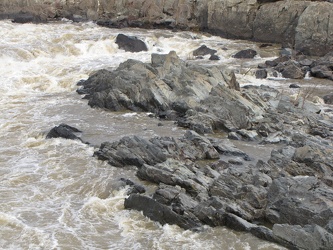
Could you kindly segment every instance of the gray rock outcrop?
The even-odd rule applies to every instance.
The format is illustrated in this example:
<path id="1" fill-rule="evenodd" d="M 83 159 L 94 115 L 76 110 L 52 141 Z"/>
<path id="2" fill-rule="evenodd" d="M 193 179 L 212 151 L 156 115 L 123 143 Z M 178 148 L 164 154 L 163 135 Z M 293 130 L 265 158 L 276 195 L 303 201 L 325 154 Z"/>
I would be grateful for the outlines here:
<path id="1" fill-rule="evenodd" d="M 128 110 L 153 112 L 161 118 L 176 120 L 180 126 L 192 129 L 200 133 L 209 133 L 217 131 L 246 129 L 250 127 L 250 123 L 262 114 L 264 107 L 260 107 L 240 95 L 238 91 L 227 86 L 236 87 L 236 80 L 231 76 L 215 67 L 209 68 L 188 64 L 178 58 L 174 51 L 167 54 L 152 54 L 151 63 L 143 63 L 139 61 L 129 60 L 123 63 L 115 70 L 111 72 L 104 70 L 98 71 L 87 80 L 79 83 L 84 86 L 77 91 L 81 94 L 86 94 L 85 98 L 89 100 L 89 106 L 108 109 L 114 111 Z"/>
<path id="2" fill-rule="evenodd" d="M 182 138 L 164 137 L 155 137 L 148 140 L 136 136 L 123 138 L 115 142 L 104 142 L 95 154 L 100 160 L 104 160 L 114 167 L 136 167 L 137 178 L 156 184 L 156 189 L 151 193 L 132 194 L 125 200 L 125 207 L 142 211 L 144 215 L 163 224 L 167 223 L 176 224 L 186 229 L 199 230 L 202 225 L 225 226 L 238 230 L 249 232 L 260 238 L 278 243 L 291 249 L 312 249 L 314 243 L 320 249 L 330 249 L 333 237 L 332 215 L 333 183 L 333 143 L 333 125 L 331 117 L 318 111 L 316 106 L 306 101 L 294 100 L 269 87 L 261 86 L 246 86 L 237 91 L 230 88 L 230 77 L 223 71 L 213 68 L 206 69 L 183 62 L 172 52 L 167 55 L 153 55 L 151 64 L 130 60 L 124 63 L 113 72 L 101 71 L 90 77 L 79 92 L 87 95 L 90 105 L 113 110 L 130 109 L 140 111 L 149 111 L 175 119 L 182 125 L 190 125 L 199 132 L 212 132 L 201 128 L 212 128 L 212 124 L 221 124 L 221 128 L 227 128 L 240 140 L 256 141 L 265 144 L 279 144 L 278 148 L 272 150 L 270 158 L 267 162 L 262 160 L 256 162 L 250 161 L 256 155 L 249 155 L 233 146 L 230 140 L 206 137 L 191 130 L 187 131 Z M 236 123 L 239 112 L 243 114 L 250 125 L 244 128 Z M 311 234 L 311 244 L 307 244 L 300 239 Z M 247 113 L 242 111 L 231 112 L 246 107 Z M 273 229 L 263 226 L 269 223 Z M 140 91 L 129 92 L 136 88 Z M 211 79 L 213 74 L 215 81 Z"/>

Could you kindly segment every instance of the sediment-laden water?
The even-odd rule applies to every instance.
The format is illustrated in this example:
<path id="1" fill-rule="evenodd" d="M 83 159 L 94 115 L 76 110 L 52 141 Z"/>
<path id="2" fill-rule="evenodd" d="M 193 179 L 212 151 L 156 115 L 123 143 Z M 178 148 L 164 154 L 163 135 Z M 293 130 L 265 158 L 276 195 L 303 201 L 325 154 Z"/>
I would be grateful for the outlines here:
<path id="1" fill-rule="evenodd" d="M 93 23 L 73 24 L 67 21 L 49 24 L 14 24 L 9 21 L 0 21 L 0 28 L 0 215 L 0 249 L 181 249 L 284 249 L 276 245 L 260 240 L 249 234 L 236 232 L 225 228 L 207 228 L 202 232 L 185 231 L 176 226 L 167 225 L 163 226 L 146 218 L 139 212 L 125 210 L 123 206 L 126 190 L 119 187 L 119 177 L 135 178 L 133 169 L 122 169 L 114 168 L 92 157 L 95 148 L 77 141 L 61 139 L 45 139 L 45 135 L 53 126 L 65 123 L 83 130 L 82 138 L 96 146 L 107 140 L 111 141 L 132 134 L 148 137 L 158 135 L 179 136 L 183 134 L 183 130 L 174 126 L 173 122 L 163 122 L 164 126 L 158 126 L 159 121 L 149 117 L 144 113 L 114 113 L 90 108 L 75 91 L 77 82 L 95 71 L 104 68 L 111 69 L 130 58 L 149 62 L 151 53 L 167 53 L 174 49 L 183 60 L 192 60 L 191 51 L 204 44 L 217 50 L 221 60 L 213 63 L 232 65 L 235 61 L 230 57 L 235 51 L 249 47 L 253 49 L 257 45 L 242 41 L 233 41 L 189 32 L 149 31 L 135 29 L 115 30 L 99 27 Z M 113 40 L 119 32 L 137 36 L 145 41 L 149 47 L 149 52 L 131 53 L 120 50 Z M 252 76 L 243 76 L 242 83 L 254 80 Z M 235 66 L 240 71 L 249 66 L 240 64 Z M 274 56 L 273 50 L 264 52 L 269 56 Z M 213 64 L 204 58 L 200 63 Z"/>

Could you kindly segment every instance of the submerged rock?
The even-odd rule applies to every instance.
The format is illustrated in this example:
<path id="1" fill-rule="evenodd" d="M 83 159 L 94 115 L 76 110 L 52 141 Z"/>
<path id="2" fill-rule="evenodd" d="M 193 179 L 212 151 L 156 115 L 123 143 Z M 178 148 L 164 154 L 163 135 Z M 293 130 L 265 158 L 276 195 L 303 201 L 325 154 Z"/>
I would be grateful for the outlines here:
<path id="1" fill-rule="evenodd" d="M 74 127 L 70 126 L 66 124 L 60 124 L 60 125 L 55 127 L 50 130 L 46 137 L 46 138 L 50 139 L 51 138 L 62 138 L 75 140 L 76 139 L 82 141 L 75 133 L 79 133 L 83 132 Z"/>

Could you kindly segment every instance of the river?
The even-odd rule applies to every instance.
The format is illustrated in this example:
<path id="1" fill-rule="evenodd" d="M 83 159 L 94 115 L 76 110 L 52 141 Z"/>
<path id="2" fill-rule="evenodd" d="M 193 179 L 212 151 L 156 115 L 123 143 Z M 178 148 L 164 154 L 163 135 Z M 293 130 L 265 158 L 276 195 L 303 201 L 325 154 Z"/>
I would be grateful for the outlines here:
<path id="1" fill-rule="evenodd" d="M 110 69 L 117 67 L 122 62 L 130 58 L 149 62 L 151 53 L 167 53 L 174 49 L 183 60 L 193 60 L 192 51 L 203 44 L 218 50 L 221 61 L 213 62 L 203 59 L 202 64 L 231 64 L 235 61 L 230 57 L 235 51 L 245 48 L 258 48 L 257 44 L 244 41 L 234 41 L 197 33 L 131 29 L 117 30 L 100 27 L 93 23 L 74 24 L 68 21 L 44 24 L 14 24 L 6 20 L 0 22 L 0 183 L 0 249 L 186 249 L 285 249 L 274 244 L 260 240 L 250 234 L 237 232 L 223 227 L 215 228 L 206 227 L 202 232 L 185 231 L 176 226 L 162 225 L 145 218 L 140 212 L 125 210 L 123 205 L 126 189 L 120 187 L 119 178 L 126 177 L 136 180 L 133 169 L 117 169 L 92 157 L 95 147 L 102 142 L 116 140 L 125 135 L 135 134 L 146 137 L 157 135 L 180 136 L 184 131 L 170 122 L 164 122 L 164 126 L 158 126 L 159 121 L 148 117 L 147 113 L 114 113 L 90 108 L 85 100 L 75 92 L 78 80 L 85 79 L 94 71 L 105 68 Z M 61 123 L 65 123 L 84 131 L 82 138 L 94 146 L 89 146 L 78 141 L 59 139 L 45 139 L 45 135 L 51 128 Z M 137 36 L 145 41 L 149 48 L 148 52 L 132 53 L 120 51 L 114 41 L 119 32 Z M 250 76 L 246 76 L 243 80 L 255 80 Z M 268 55 L 274 56 L 274 49 Z M 247 66 L 237 65 L 240 69 Z"/>

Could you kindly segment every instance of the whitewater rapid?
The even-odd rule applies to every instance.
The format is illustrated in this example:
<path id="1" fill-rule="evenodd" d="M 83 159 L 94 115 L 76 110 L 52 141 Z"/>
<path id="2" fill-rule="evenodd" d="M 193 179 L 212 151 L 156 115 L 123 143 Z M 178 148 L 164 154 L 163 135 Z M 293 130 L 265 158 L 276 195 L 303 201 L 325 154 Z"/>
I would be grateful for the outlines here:
<path id="1" fill-rule="evenodd" d="M 0 21 L 0 197 L 0 249 L 186 249 L 284 249 L 276 245 L 260 240 L 249 234 L 236 232 L 225 228 L 207 228 L 199 233 L 183 230 L 176 226 L 167 225 L 163 226 L 144 217 L 140 212 L 125 210 L 123 204 L 127 190 L 118 183 L 121 177 L 136 179 L 133 169 L 125 169 L 114 168 L 92 157 L 95 147 L 105 140 L 117 140 L 123 136 L 135 134 L 146 137 L 158 135 L 179 136 L 183 134 L 183 130 L 174 126 L 173 122 L 165 122 L 163 127 L 158 126 L 158 121 L 148 117 L 146 113 L 114 113 L 90 108 L 85 100 L 75 92 L 77 82 L 99 69 L 112 69 L 129 58 L 149 62 L 151 53 L 167 53 L 174 49 L 183 60 L 193 60 L 192 51 L 203 44 L 218 50 L 217 54 L 221 57 L 220 63 L 228 63 L 233 53 L 240 48 L 257 46 L 247 42 L 233 41 L 197 33 L 132 29 L 116 30 L 100 27 L 93 23 L 75 24 L 67 21 L 45 24 L 14 24 L 9 21 Z M 83 131 L 83 139 L 93 144 L 89 146 L 78 141 L 60 139 L 45 139 L 46 133 L 53 127 L 62 123 L 66 123 Z M 148 46 L 148 52 L 131 53 L 119 50 L 114 38 L 120 32 L 129 35 L 134 35 L 143 40 Z M 207 60 L 203 61 L 207 64 L 212 64 Z"/>

